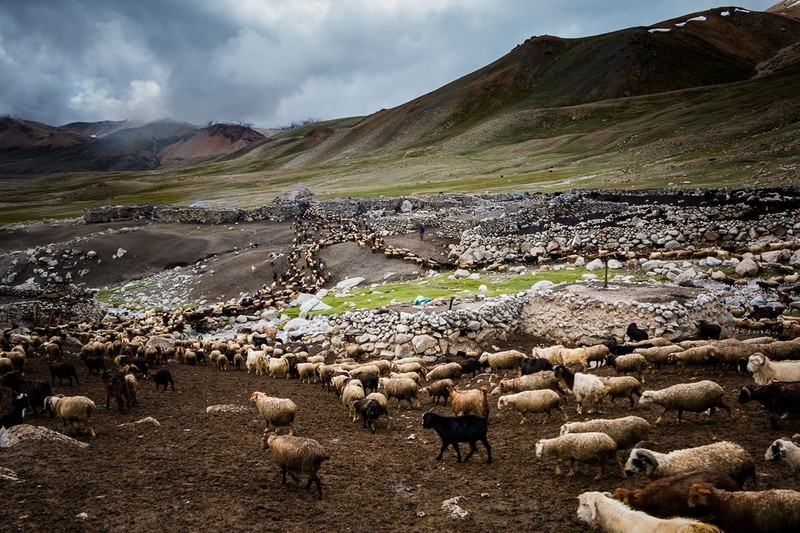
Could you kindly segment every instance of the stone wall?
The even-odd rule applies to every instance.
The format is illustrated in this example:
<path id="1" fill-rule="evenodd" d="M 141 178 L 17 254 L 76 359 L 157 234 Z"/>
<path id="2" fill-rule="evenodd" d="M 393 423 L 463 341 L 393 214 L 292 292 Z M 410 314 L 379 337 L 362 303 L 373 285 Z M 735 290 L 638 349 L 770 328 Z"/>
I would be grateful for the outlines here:
<path id="1" fill-rule="evenodd" d="M 648 331 L 651 337 L 662 336 L 671 340 L 691 337 L 697 333 L 697 322 L 702 319 L 725 326 L 730 320 L 723 295 L 714 291 L 656 283 L 650 284 L 610 284 L 608 289 L 603 289 L 601 283 L 553 285 L 530 291 L 527 302 L 520 315 L 521 332 L 527 335 L 549 339 L 553 342 L 573 346 L 584 344 L 591 345 L 611 338 L 624 339 L 627 326 L 632 323 Z"/>
<path id="2" fill-rule="evenodd" d="M 89 321 L 99 323 L 105 314 L 105 306 L 93 299 L 93 294 L 79 286 L 69 285 L 49 286 L 42 288 L 32 284 L 24 284 L 16 287 L 0 286 L 0 324 L 41 326 L 65 324 L 72 321 L 78 322 Z"/>

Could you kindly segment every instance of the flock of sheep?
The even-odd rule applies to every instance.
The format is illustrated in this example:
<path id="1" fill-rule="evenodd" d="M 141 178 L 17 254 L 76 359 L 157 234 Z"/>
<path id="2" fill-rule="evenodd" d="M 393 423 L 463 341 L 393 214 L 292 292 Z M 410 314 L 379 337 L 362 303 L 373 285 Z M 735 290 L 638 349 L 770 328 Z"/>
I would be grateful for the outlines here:
<path id="1" fill-rule="evenodd" d="M 723 440 L 666 453 L 654 451 L 647 440 L 654 425 L 638 415 L 602 419 L 595 416 L 604 403 L 627 398 L 632 410 L 652 404 L 664 410 L 653 423 L 660 424 L 671 411 L 679 424 L 685 412 L 713 414 L 719 408 L 732 415 L 723 389 L 710 377 L 721 372 L 738 373 L 743 377 L 738 402 L 758 401 L 768 411 L 772 425 L 800 412 L 800 362 L 788 360 L 800 352 L 800 339 L 782 340 L 766 337 L 743 340 L 709 338 L 672 342 L 659 338 L 572 348 L 557 346 L 534 349 L 531 355 L 515 350 L 479 354 L 461 352 L 433 366 L 417 356 L 389 361 L 364 359 L 357 345 L 345 343 L 311 355 L 307 346 L 280 345 L 273 332 L 224 340 L 215 339 L 180 341 L 164 349 L 147 342 L 147 336 L 83 334 L 84 343 L 79 356 L 89 372 L 102 376 L 109 408 L 112 398 L 121 412 L 134 407 L 141 378 L 153 378 L 156 387 L 174 385 L 168 364 L 213 365 L 222 371 L 235 368 L 276 379 L 296 379 L 301 383 L 315 384 L 336 395 L 349 421 L 361 420 L 364 428 L 393 430 L 393 412 L 419 410 L 423 429 L 433 429 L 442 441 L 437 460 L 452 446 L 458 462 L 469 460 L 482 442 L 488 463 L 492 463 L 490 397 L 498 395 L 496 411 L 515 410 L 522 425 L 541 416 L 543 425 L 556 410 L 564 421 L 557 436 L 538 439 L 534 448 L 536 457 L 554 459 L 556 475 L 562 474 L 562 462 L 569 462 L 568 475 L 577 475 L 581 463 L 597 465 L 596 481 L 602 479 L 605 464 L 616 464 L 621 476 L 643 473 L 651 482 L 639 489 L 618 488 L 611 493 L 589 492 L 580 495 L 578 518 L 609 531 L 630 531 L 630 523 L 649 524 L 655 530 L 751 531 L 791 531 L 800 529 L 800 493 L 789 490 L 740 490 L 750 479 L 755 486 L 757 462 L 741 445 Z M 75 366 L 65 355 L 61 337 L 3 336 L 2 383 L 12 391 L 12 408 L 0 420 L 3 428 L 24 422 L 26 408 L 45 410 L 62 419 L 63 429 L 80 422 L 92 437 L 96 436 L 91 417 L 97 405 L 87 397 L 53 394 L 52 386 L 78 378 Z M 306 488 L 314 484 L 322 499 L 321 465 L 331 456 L 316 439 L 295 435 L 295 417 L 302 416 L 293 400 L 255 391 L 250 398 L 266 424 L 261 444 L 280 469 L 284 484 L 287 476 L 307 478 Z M 796 438 L 776 440 L 766 448 L 765 460 L 788 462 L 787 476 L 800 474 L 800 448 Z M 25 380 L 24 361 L 37 353 L 48 358 L 51 382 Z M 645 390 L 646 376 L 668 366 L 681 382 L 659 390 Z M 478 386 L 468 376 L 484 378 L 489 372 L 489 386 Z M 613 367 L 618 375 L 597 375 L 600 367 Z M 571 402 L 581 421 L 568 422 Z M 428 394 L 431 408 L 423 413 L 421 395 Z M 467 442 L 471 448 L 463 458 L 458 444 Z M 432 412 L 440 404 L 452 412 L 446 415 Z M 709 516 L 714 526 L 696 521 Z M 629 337 L 639 336 L 629 328 Z"/>

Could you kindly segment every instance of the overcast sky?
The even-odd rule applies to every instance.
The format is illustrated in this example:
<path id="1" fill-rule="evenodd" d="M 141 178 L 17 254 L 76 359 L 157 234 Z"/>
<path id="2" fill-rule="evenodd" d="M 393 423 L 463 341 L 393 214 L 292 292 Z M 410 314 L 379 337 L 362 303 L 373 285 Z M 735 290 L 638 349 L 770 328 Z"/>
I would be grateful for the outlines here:
<path id="1" fill-rule="evenodd" d="M 248 123 L 261 127 L 283 126 L 295 121 L 364 115 L 404 103 L 497 60 L 531 36 L 545 34 L 571 38 L 589 36 L 634 26 L 644 26 L 721 5 L 715 1 L 646 0 L 4 0 L 0 6 L 0 114 L 59 125 L 74 121 L 171 118 L 201 124 L 211 121 Z M 765 10 L 779 0 L 740 0 L 735 4 L 750 10 Z"/>

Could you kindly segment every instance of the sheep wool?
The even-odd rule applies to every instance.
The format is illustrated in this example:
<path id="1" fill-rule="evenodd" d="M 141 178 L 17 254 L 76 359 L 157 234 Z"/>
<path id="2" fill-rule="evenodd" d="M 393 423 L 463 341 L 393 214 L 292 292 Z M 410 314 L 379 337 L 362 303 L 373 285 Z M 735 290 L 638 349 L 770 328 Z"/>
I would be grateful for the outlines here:
<path id="1" fill-rule="evenodd" d="M 747 478 L 752 478 L 755 482 L 755 462 L 751 455 L 742 447 L 729 441 L 722 441 L 698 447 L 681 449 L 666 453 L 661 453 L 641 448 L 633 448 L 625 465 L 625 474 L 632 475 L 643 470 L 647 478 L 652 479 L 675 475 L 695 470 L 714 469 L 731 476 L 741 487 Z"/>
<path id="2" fill-rule="evenodd" d="M 742 491 L 730 492 L 718 489 L 708 483 L 700 483 L 691 486 L 687 500 L 690 507 L 700 506 L 708 509 L 714 517 L 716 523 L 720 525 L 726 533 L 788 533 L 800 530 L 800 493 L 792 490 L 778 489 L 759 491 Z"/>
<path id="3" fill-rule="evenodd" d="M 289 435 L 294 435 L 294 422 L 297 411 L 297 406 L 291 399 L 271 397 L 261 392 L 255 391 L 251 396 L 250 401 L 255 403 L 261 415 L 267 423 L 266 431 L 270 431 L 271 426 L 280 427 L 289 426 Z"/>
<path id="4" fill-rule="evenodd" d="M 318 471 L 322 463 L 330 458 L 323 447 L 314 439 L 284 435 L 280 435 L 271 432 L 263 434 L 262 443 L 262 449 L 271 449 L 271 456 L 274 463 L 281 467 L 282 475 L 282 484 L 286 484 L 286 475 L 288 471 L 293 476 L 297 473 L 310 476 L 305 488 L 309 488 L 312 482 L 316 484 L 319 499 L 322 498 L 321 480 L 318 475 Z"/>
<path id="5" fill-rule="evenodd" d="M 543 425 L 550 418 L 551 410 L 555 409 L 561 412 L 563 418 L 566 420 L 567 416 L 560 404 L 561 397 L 554 391 L 547 389 L 546 390 L 524 391 L 518 393 L 501 396 L 498 401 L 498 410 L 502 410 L 505 406 L 512 406 L 521 416 L 520 425 L 526 422 L 526 415 L 533 413 L 546 413 L 547 417 L 542 422 Z"/>
<path id="6" fill-rule="evenodd" d="M 617 446 L 613 439 L 607 434 L 599 432 L 580 433 L 568 434 L 559 437 L 547 439 L 540 439 L 535 446 L 536 457 L 551 456 L 557 458 L 556 475 L 562 475 L 560 464 L 562 460 L 570 460 L 570 476 L 574 474 L 574 465 L 575 461 L 586 462 L 596 462 L 599 466 L 599 471 L 595 478 L 597 480 L 602 478 L 602 467 L 607 458 L 613 458 L 622 470 L 622 465 L 616 454 Z"/>
<path id="7" fill-rule="evenodd" d="M 623 503 L 615 500 L 600 492 L 585 492 L 579 495 L 579 505 L 577 511 L 577 515 L 579 519 L 607 533 L 629 533 L 633 531 L 646 531 L 650 533 L 687 533 L 694 532 L 723 533 L 720 529 L 713 525 L 686 518 L 674 518 L 666 519 L 653 517 L 643 512 L 634 510 Z"/>
<path id="8" fill-rule="evenodd" d="M 73 425 L 77 422 L 83 423 L 89 432 L 91 437 L 97 437 L 90 418 L 96 407 L 95 403 L 87 397 L 83 396 L 75 396 L 67 397 L 60 394 L 55 396 L 48 396 L 45 400 L 44 404 L 61 418 L 63 426 L 63 434 L 67 432 L 67 422 Z"/>
<path id="9" fill-rule="evenodd" d="M 656 421 L 657 425 L 666 413 L 672 410 L 677 410 L 678 422 L 680 422 L 684 411 L 697 412 L 702 412 L 710 409 L 712 415 L 716 408 L 723 408 L 731 415 L 729 407 L 723 402 L 724 392 L 721 386 L 711 380 L 705 380 L 694 383 L 684 383 L 671 386 L 664 389 L 652 391 L 644 391 L 639 400 L 640 405 L 658 404 L 665 409 Z"/>
<path id="10" fill-rule="evenodd" d="M 626 449 L 647 438 L 651 429 L 651 425 L 647 421 L 640 417 L 634 416 L 627 416 L 622 418 L 612 419 L 597 419 L 580 422 L 573 422 L 567 423 L 561 426 L 560 431 L 561 436 L 568 434 L 594 432 L 601 432 L 610 436 L 615 442 L 619 450 Z"/>

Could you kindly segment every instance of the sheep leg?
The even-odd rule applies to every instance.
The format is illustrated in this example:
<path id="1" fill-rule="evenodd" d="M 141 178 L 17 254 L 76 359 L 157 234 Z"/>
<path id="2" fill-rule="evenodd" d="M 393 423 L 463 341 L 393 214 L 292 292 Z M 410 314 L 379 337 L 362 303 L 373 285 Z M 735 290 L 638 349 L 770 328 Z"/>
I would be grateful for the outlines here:
<path id="1" fill-rule="evenodd" d="M 462 462 L 462 458 L 459 447 L 457 442 L 453 442 L 452 445 L 457 455 L 457 462 L 460 463 Z"/>
<path id="2" fill-rule="evenodd" d="M 575 475 L 575 460 L 574 458 L 570 458 L 570 468 L 567 474 L 568 477 L 571 477 Z"/>
<path id="3" fill-rule="evenodd" d="M 667 413 L 669 409 L 665 408 L 664 410 L 655 422 L 655 424 L 659 424 L 663 418 L 663 416 Z"/>
<path id="4" fill-rule="evenodd" d="M 556 461 L 555 475 L 559 476 L 563 474 L 560 463 L 561 461 L 562 460 L 558 459 Z"/>
<path id="5" fill-rule="evenodd" d="M 440 447 L 440 452 L 436 459 L 438 461 L 442 459 L 444 453 L 448 446 L 448 443 L 444 442 L 443 441 L 441 448 Z M 458 450 L 456 446 L 456 450 L 458 454 Z M 460 461 L 460 453 L 459 455 L 459 463 Z"/>
<path id="6" fill-rule="evenodd" d="M 487 463 L 490 464 L 492 463 L 491 447 L 489 443 L 487 438 L 484 436 L 481 440 L 481 441 L 485 448 L 486 449 L 488 458 L 487 459 Z"/>
<path id="7" fill-rule="evenodd" d="M 470 450 L 464 458 L 464 462 L 468 461 L 477 449 L 476 443 L 475 441 L 471 441 L 470 443 L 469 441 L 470 446 Z"/>
<path id="8" fill-rule="evenodd" d="M 318 498 L 322 500 L 321 480 L 315 472 L 312 473 L 306 485 L 306 490 L 310 487 L 313 481 L 316 485 L 318 494 Z"/>
<path id="9" fill-rule="evenodd" d="M 286 484 L 287 467 L 288 466 L 282 465 L 284 466 L 281 466 L 282 475 L 282 479 L 281 484 Z"/>
<path id="10" fill-rule="evenodd" d="M 677 413 L 678 423 L 680 423 L 681 422 L 683 410 L 682 409 L 678 409 Z"/>

